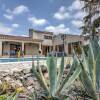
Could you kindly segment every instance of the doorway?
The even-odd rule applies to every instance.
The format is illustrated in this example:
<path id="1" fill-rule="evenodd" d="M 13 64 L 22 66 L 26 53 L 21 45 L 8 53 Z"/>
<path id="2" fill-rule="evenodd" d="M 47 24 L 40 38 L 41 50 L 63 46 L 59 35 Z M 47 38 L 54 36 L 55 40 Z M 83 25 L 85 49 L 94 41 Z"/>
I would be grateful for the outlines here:
<path id="1" fill-rule="evenodd" d="M 17 57 L 17 51 L 20 50 L 21 50 L 21 45 L 19 44 L 10 44 L 10 57 Z"/>

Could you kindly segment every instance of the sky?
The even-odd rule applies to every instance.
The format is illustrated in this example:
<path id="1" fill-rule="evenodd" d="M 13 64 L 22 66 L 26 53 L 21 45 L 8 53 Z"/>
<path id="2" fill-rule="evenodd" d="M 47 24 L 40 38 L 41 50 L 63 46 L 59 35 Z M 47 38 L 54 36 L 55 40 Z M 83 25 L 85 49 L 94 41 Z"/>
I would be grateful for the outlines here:
<path id="1" fill-rule="evenodd" d="M 60 33 L 73 34 L 81 34 L 80 28 L 83 24 L 82 20 L 83 18 L 86 14 L 81 10 L 84 5 L 83 2 L 78 1 L 80 0 L 0 0 L 0 34 L 21 35 L 23 36 L 28 35 L 29 32 L 28 32 L 30 28 L 37 30 L 44 31 L 48 31 L 53 32 L 56 34 Z"/>

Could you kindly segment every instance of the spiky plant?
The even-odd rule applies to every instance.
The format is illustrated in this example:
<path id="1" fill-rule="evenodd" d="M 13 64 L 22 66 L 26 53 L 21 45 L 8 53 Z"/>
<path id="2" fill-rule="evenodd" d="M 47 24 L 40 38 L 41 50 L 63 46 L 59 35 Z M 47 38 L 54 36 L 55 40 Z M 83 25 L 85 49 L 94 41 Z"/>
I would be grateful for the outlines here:
<path id="1" fill-rule="evenodd" d="M 0 98 L 0 100 L 17 100 L 19 93 L 13 93 L 12 95 L 8 95 L 4 94 L 6 95 L 1 95 Z"/>
<path id="2" fill-rule="evenodd" d="M 71 85 L 79 75 L 81 71 L 81 67 L 79 66 L 75 57 L 74 56 L 73 64 L 71 66 L 70 70 L 65 79 L 62 78 L 64 70 L 64 57 L 62 57 L 60 66 L 58 69 L 57 66 L 56 58 L 52 56 L 53 57 L 48 57 L 47 62 L 47 70 L 49 78 L 49 85 L 43 75 L 42 70 L 41 72 L 41 67 L 38 66 L 38 73 L 37 70 L 36 66 L 34 66 L 34 62 L 33 61 L 32 69 L 33 73 L 36 77 L 40 84 L 45 90 L 47 94 L 46 98 L 45 96 L 46 100 L 65 100 L 63 99 L 68 97 L 63 95 L 63 91 Z"/>
<path id="3" fill-rule="evenodd" d="M 90 40 L 90 44 L 89 42 L 87 53 L 85 50 L 85 53 L 83 48 L 82 51 L 82 57 L 80 60 L 78 57 L 78 62 L 79 62 L 82 69 L 80 76 L 80 79 L 83 84 L 83 85 L 87 91 L 89 95 L 94 100 L 100 100 L 100 43 L 99 45 L 98 40 L 96 36 Z"/>
<path id="4" fill-rule="evenodd" d="M 8 91 L 6 91 L 10 86 L 10 84 L 6 82 L 4 82 L 2 86 L 3 89 L 1 90 L 3 91 L 1 96 L 0 94 L 0 100 L 17 100 L 19 96 L 20 93 L 24 91 L 24 89 L 20 87 L 19 88 L 15 88 L 17 89 L 12 93 L 9 94 Z M 7 92 L 4 92 L 5 91 Z M 4 93 L 4 94 L 3 95 L 3 93 Z"/>

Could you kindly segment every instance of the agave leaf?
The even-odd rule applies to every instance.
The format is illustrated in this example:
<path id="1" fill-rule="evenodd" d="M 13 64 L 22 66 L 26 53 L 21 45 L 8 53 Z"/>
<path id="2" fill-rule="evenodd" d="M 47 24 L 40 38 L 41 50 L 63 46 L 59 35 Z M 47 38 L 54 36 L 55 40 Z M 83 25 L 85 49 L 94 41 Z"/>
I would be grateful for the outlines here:
<path id="1" fill-rule="evenodd" d="M 92 80 L 93 78 L 93 55 L 91 51 L 93 49 L 91 49 L 89 44 L 88 55 L 87 60 L 87 64 L 89 71 L 88 71 L 91 78 Z M 93 83 L 93 80 L 92 81 Z"/>
<path id="2" fill-rule="evenodd" d="M 55 61 L 54 57 L 50 57 L 49 60 L 48 65 L 49 63 L 48 68 L 49 73 L 50 87 L 50 95 L 54 97 L 55 93 L 56 86 L 57 80 L 57 69 L 55 65 Z"/>
<path id="3" fill-rule="evenodd" d="M 94 88 L 97 89 L 97 92 L 100 92 L 100 48 L 97 37 L 94 37 L 94 40 L 91 40 L 91 44 L 93 53 L 94 59 L 93 59 L 95 64 L 92 65 L 94 65 L 93 70 L 93 77 L 94 75 L 93 79 L 94 83 Z"/>
<path id="4" fill-rule="evenodd" d="M 66 83 L 69 79 L 71 76 L 71 74 L 72 76 L 74 72 L 78 65 L 77 60 L 77 59 L 74 55 L 73 62 L 73 63 L 68 74 L 67 75 L 64 81 L 62 82 L 57 91 L 56 94 L 57 96 L 61 91 L 63 87 L 64 87 Z"/>
<path id="5" fill-rule="evenodd" d="M 88 71 L 93 84 L 94 84 L 95 87 L 95 79 L 94 81 L 95 77 L 93 73 L 93 70 L 95 73 L 96 66 L 95 61 L 93 47 L 92 49 L 93 44 L 94 44 L 92 40 L 91 40 L 89 45 L 88 54 L 87 60 L 87 64 L 86 68 L 88 66 L 89 71 Z M 85 67 L 84 66 L 84 68 L 85 68 Z"/>
<path id="6" fill-rule="evenodd" d="M 7 98 L 7 96 L 5 95 L 1 95 L 0 98 L 0 100 L 6 100 Z"/>
<path id="7" fill-rule="evenodd" d="M 89 76 L 87 72 L 86 72 L 82 63 L 81 62 L 82 71 L 80 75 L 80 79 L 83 85 L 87 91 L 90 96 L 93 97 L 93 100 L 97 100 L 96 94 L 93 86 L 92 81 Z"/>
<path id="8" fill-rule="evenodd" d="M 89 73 L 88 60 L 87 62 L 88 57 L 86 55 L 83 47 L 81 48 L 82 52 L 82 57 L 83 63 L 85 67 L 85 70 Z"/>
<path id="9" fill-rule="evenodd" d="M 96 85 L 100 86 L 99 83 L 100 85 L 99 78 L 100 80 L 99 75 L 100 76 L 98 73 L 99 76 L 98 76 L 95 74 L 99 72 L 97 71 L 100 71 L 99 66 L 97 66 L 99 61 L 100 60 L 97 60 L 100 55 L 100 47 L 98 43 L 98 41 L 96 37 L 94 37 L 94 39 L 90 41 L 89 49 L 88 56 L 88 61 L 89 63 L 88 64 L 89 68 L 90 72 L 89 70 L 90 74 L 94 88 L 96 89 Z M 96 84 L 97 81 L 98 84 Z"/>
<path id="10" fill-rule="evenodd" d="M 81 66 L 80 68 L 79 64 L 73 73 L 68 80 L 68 82 L 67 80 L 63 88 L 62 87 L 62 91 L 66 88 L 68 88 L 78 77 L 81 72 Z"/>
<path id="11" fill-rule="evenodd" d="M 50 57 L 48 55 L 46 58 L 47 69 L 49 70 L 48 67 L 50 64 Z"/>
<path id="12" fill-rule="evenodd" d="M 97 38 L 95 37 L 93 41 L 91 42 L 93 42 L 92 45 L 93 50 L 95 59 L 95 64 L 96 62 L 95 66 L 96 66 L 94 70 L 93 71 L 94 75 L 95 75 L 94 79 L 95 83 L 95 86 L 97 90 L 97 92 L 100 92 L 100 48 Z"/>
<path id="13" fill-rule="evenodd" d="M 44 85 L 44 80 L 42 79 L 40 75 L 36 70 L 34 64 L 34 60 L 32 64 L 32 69 L 33 73 L 39 82 L 41 86 L 42 84 L 43 88 L 47 91 L 48 94 L 48 89 L 46 85 L 45 83 Z"/>
<path id="14" fill-rule="evenodd" d="M 39 67 L 39 71 L 42 81 L 43 82 L 45 87 L 48 92 L 49 92 L 49 90 L 46 82 L 44 77 L 40 66 Z"/>
<path id="15" fill-rule="evenodd" d="M 49 90 L 46 82 L 42 72 L 41 68 L 39 64 L 39 55 L 37 55 L 37 68 L 38 66 L 40 76 L 43 83 L 47 91 L 49 92 Z"/>
<path id="16" fill-rule="evenodd" d="M 49 56 L 47 56 L 46 59 L 47 69 L 50 64 L 50 61 L 51 57 Z M 52 56 L 54 60 L 55 64 L 56 67 L 57 65 L 57 59 L 59 58 Z M 48 68 L 48 70 L 49 70 L 49 69 Z"/>
<path id="17" fill-rule="evenodd" d="M 11 100 L 17 100 L 17 99 L 19 95 L 19 93 L 16 93 L 13 97 L 13 99 Z"/>
<path id="18" fill-rule="evenodd" d="M 7 100 L 17 100 L 19 93 L 14 92 L 14 93 L 9 96 L 7 96 Z"/>
<path id="19" fill-rule="evenodd" d="M 96 36 L 93 36 L 95 37 L 91 40 L 90 41 L 90 45 L 91 51 L 93 54 L 94 59 L 97 59 L 98 53 L 100 49 L 98 42 L 98 40 Z"/>
<path id="20" fill-rule="evenodd" d="M 7 96 L 7 100 L 13 100 L 13 95 L 9 95 L 11 96 Z"/>
<path id="21" fill-rule="evenodd" d="M 58 88 L 62 79 L 62 77 L 64 69 L 64 55 L 61 59 L 61 62 L 58 74 L 58 78 L 57 87 Z"/>
<path id="22" fill-rule="evenodd" d="M 33 91 L 32 96 L 32 100 L 38 100 L 37 96 L 37 92 L 35 91 Z"/>
<path id="23" fill-rule="evenodd" d="M 87 91 L 89 95 L 94 99 L 92 100 L 97 100 L 96 91 L 95 93 L 95 88 L 93 87 L 92 80 L 90 76 L 85 67 L 86 67 L 84 63 L 78 58 L 77 59 L 79 62 L 82 69 L 81 73 L 80 73 L 79 77 L 83 85 Z M 83 64 L 84 64 L 84 65 L 83 66 Z"/>
<path id="24" fill-rule="evenodd" d="M 96 89 L 99 94 L 100 92 L 100 54 L 99 52 L 96 62 Z M 99 51 L 100 51 L 100 50 L 99 49 Z"/>

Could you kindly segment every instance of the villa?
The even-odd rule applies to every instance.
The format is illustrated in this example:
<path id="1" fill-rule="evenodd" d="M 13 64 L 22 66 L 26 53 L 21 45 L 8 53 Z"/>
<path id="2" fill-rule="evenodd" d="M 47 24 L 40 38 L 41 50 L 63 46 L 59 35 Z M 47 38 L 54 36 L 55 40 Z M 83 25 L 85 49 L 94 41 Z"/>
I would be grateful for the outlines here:
<path id="1" fill-rule="evenodd" d="M 17 57 L 17 51 L 20 50 L 20 56 L 26 56 L 26 57 L 28 56 L 37 55 L 39 50 L 41 50 L 41 55 L 45 56 L 48 53 L 53 51 L 58 52 L 63 52 L 65 49 L 65 53 L 68 55 L 71 55 L 72 53 L 72 49 L 73 47 L 77 47 L 81 44 L 83 43 L 84 39 L 82 36 L 76 35 L 62 34 L 56 35 L 55 36 L 53 32 L 49 32 L 39 31 L 31 29 L 29 29 L 29 36 L 25 37 L 27 36 L 18 36 L 8 35 L 0 34 L 0 57 Z"/>

